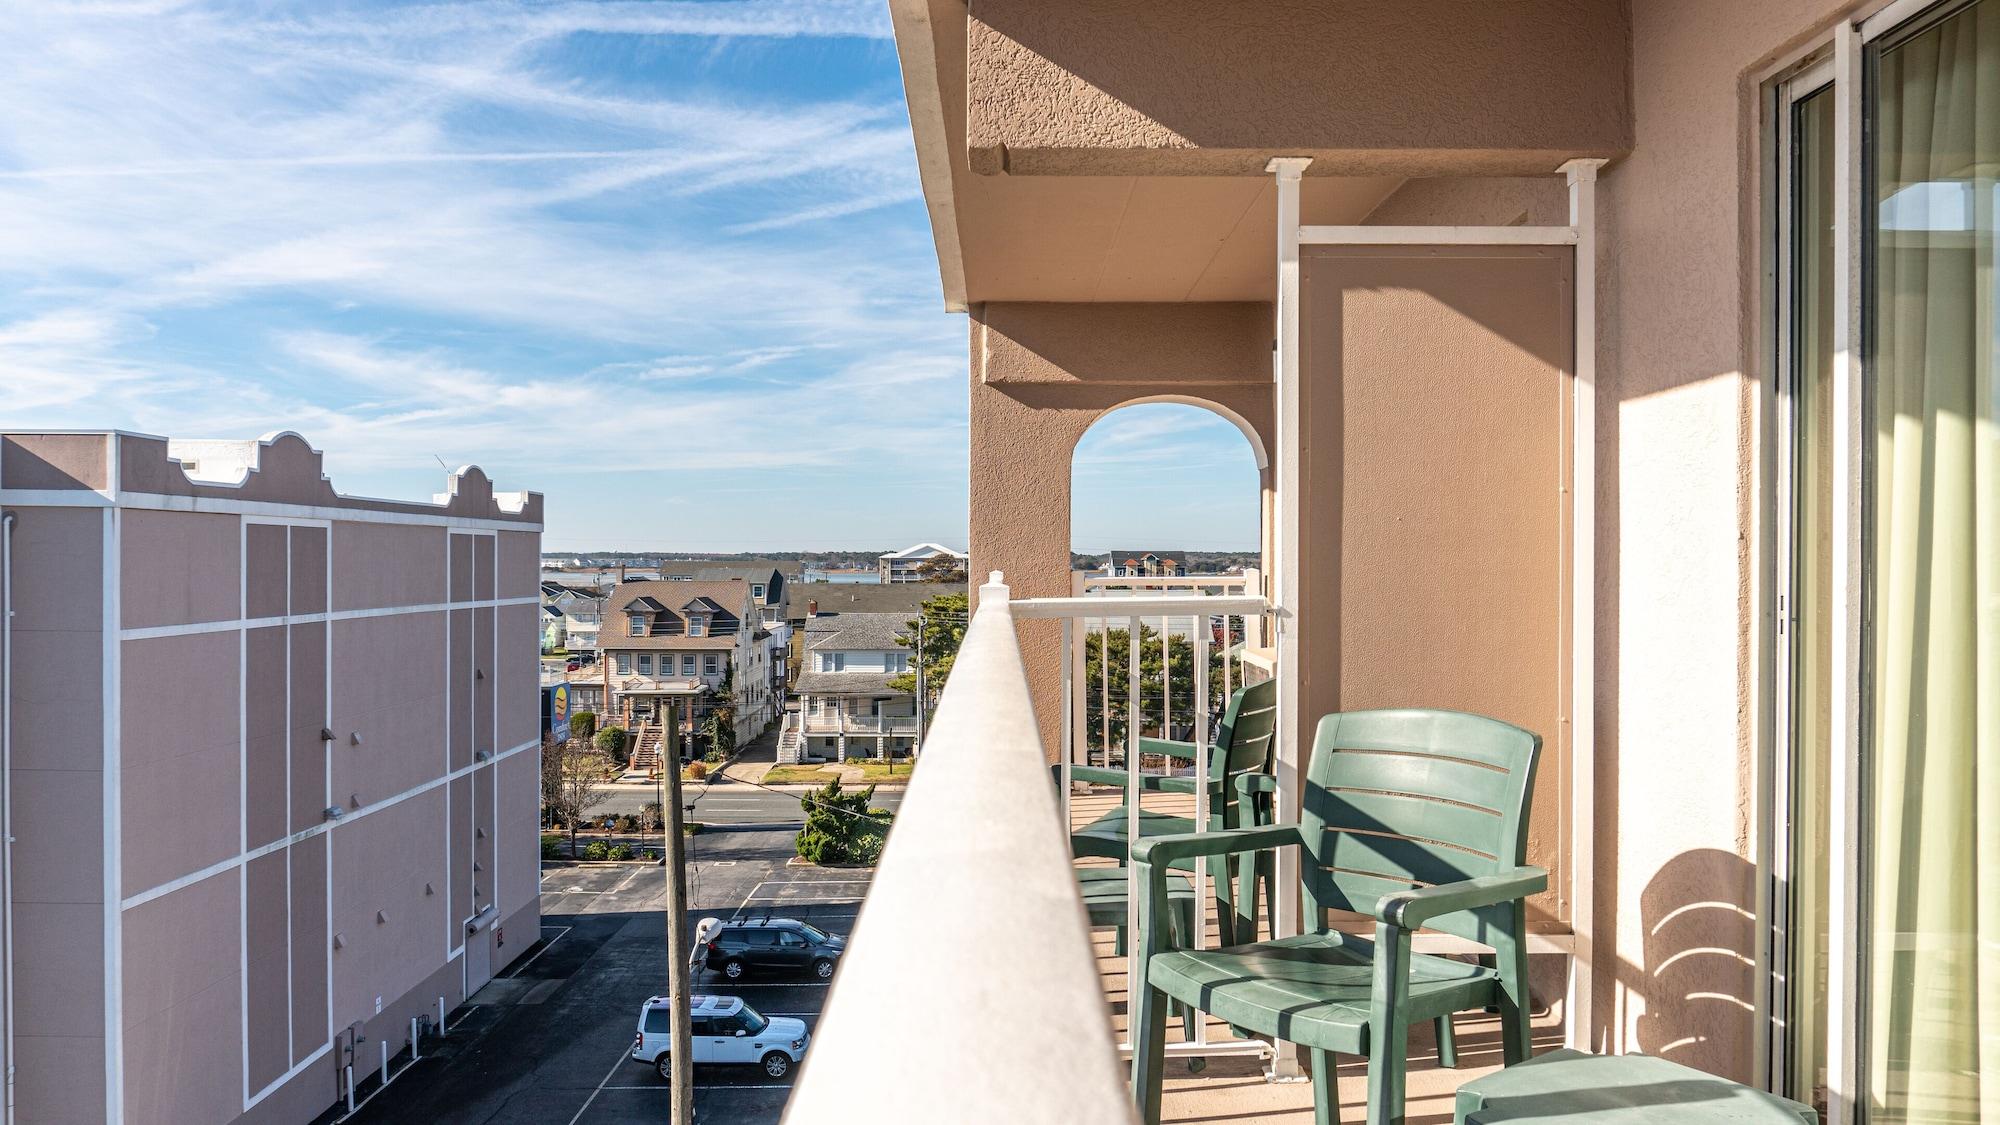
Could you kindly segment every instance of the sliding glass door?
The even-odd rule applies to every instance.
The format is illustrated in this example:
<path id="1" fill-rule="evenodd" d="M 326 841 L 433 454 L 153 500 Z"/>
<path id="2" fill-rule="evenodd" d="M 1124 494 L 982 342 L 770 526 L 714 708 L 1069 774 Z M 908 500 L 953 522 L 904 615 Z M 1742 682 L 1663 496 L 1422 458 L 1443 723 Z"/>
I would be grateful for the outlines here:
<path id="1" fill-rule="evenodd" d="M 2000 427 L 1995 375 L 1995 175 L 2000 172 L 2000 0 L 1980 0 L 1880 43 L 1870 56 L 1868 158 L 1867 444 L 1864 450 L 1864 575 L 1871 622 L 1863 747 L 1867 794 L 1864 863 L 1867 1105 L 1875 1122 L 2000 1122 Z"/>
<path id="2" fill-rule="evenodd" d="M 1950 0 L 1910 16 L 1907 5 L 1837 32 L 1830 60 L 1778 87 L 1780 464 L 1777 646 L 1780 762 L 1773 864 L 1773 1086 L 1824 1107 L 1835 1121 L 2000 1125 L 2000 381 L 1996 381 L 1996 180 L 2000 180 L 2000 0 Z M 1858 296 L 1848 301 L 1847 277 L 1859 277 Z"/>

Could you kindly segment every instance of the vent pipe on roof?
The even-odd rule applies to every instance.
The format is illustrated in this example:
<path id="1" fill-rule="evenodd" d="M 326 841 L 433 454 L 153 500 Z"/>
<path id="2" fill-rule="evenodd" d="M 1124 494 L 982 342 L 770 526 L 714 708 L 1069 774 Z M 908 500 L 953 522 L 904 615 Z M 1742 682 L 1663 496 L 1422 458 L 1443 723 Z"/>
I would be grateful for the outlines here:
<path id="1" fill-rule="evenodd" d="M 807 614 L 808 620 L 817 616 L 818 604 L 816 598 L 807 602 Z"/>

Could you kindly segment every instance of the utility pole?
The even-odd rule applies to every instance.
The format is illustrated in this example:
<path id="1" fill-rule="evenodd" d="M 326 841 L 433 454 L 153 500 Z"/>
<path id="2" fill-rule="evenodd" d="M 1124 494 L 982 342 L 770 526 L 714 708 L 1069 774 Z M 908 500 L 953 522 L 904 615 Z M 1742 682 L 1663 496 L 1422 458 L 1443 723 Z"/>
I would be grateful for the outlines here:
<path id="1" fill-rule="evenodd" d="M 691 956 L 686 891 L 678 706 L 669 704 L 662 744 L 664 759 L 661 766 L 669 778 L 663 812 L 663 863 L 667 876 L 666 927 L 669 993 L 671 1012 L 670 1083 L 671 1125 L 694 1125 L 692 1094 L 691 998 Z"/>
<path id="2" fill-rule="evenodd" d="M 915 748 L 912 755 L 913 760 L 922 747 L 926 723 L 927 694 L 924 667 L 924 634 L 926 622 L 920 607 L 916 633 L 917 644 L 916 653 L 916 707 L 917 715 Z"/>

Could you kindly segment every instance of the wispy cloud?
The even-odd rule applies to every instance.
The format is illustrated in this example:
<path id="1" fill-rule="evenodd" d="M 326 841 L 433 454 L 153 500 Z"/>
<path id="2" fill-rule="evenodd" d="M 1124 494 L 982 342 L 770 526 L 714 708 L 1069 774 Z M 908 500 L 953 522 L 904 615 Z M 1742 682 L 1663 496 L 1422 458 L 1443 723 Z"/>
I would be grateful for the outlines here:
<path id="1" fill-rule="evenodd" d="M 549 488 L 552 529 L 571 536 L 631 529 L 629 505 L 614 520 L 601 497 L 658 487 L 633 472 L 669 473 L 676 488 L 746 487 L 730 473 L 805 473 L 838 488 L 849 458 L 866 457 L 873 474 L 963 472 L 963 330 L 940 307 L 883 6 L 876 0 L 412 4 L 14 3 L 0 50 L 0 287 L 0 382 L 9 424 L 114 425 L 211 435 L 297 428 L 327 450 L 332 468 L 389 476 L 433 469 L 432 453 L 521 471 L 513 483 Z M 904 527 L 805 529 L 799 533 L 893 541 Z M 897 519 L 943 521 L 957 535 L 963 513 L 946 502 Z"/>

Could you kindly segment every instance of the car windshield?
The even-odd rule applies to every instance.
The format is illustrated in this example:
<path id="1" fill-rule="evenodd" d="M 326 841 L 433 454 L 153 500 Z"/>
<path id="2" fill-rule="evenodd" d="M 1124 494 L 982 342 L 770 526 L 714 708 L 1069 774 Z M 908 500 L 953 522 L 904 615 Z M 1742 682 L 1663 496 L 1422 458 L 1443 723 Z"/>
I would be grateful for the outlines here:
<path id="1" fill-rule="evenodd" d="M 829 936 L 827 933 L 809 924 L 804 923 L 800 923 L 800 929 L 810 938 L 816 941 L 824 942 Z"/>
<path id="2" fill-rule="evenodd" d="M 753 1036 L 762 1033 L 768 1025 L 768 1020 L 746 1004 L 740 1011 L 737 1018 L 739 1026 Z"/>

